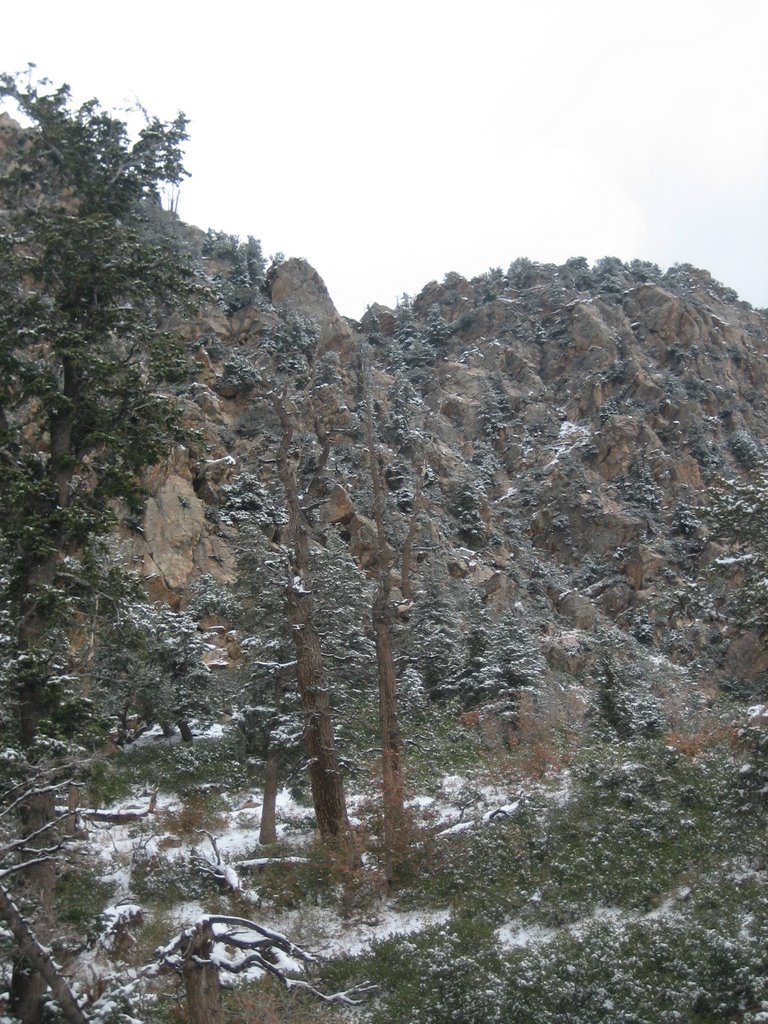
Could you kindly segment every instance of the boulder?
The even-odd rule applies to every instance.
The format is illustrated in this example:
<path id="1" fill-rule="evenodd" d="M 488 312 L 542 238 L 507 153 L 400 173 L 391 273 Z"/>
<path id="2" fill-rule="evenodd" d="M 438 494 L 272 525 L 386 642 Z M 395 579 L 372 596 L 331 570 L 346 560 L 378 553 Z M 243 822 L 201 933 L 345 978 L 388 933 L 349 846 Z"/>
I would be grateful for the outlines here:
<path id="1" fill-rule="evenodd" d="M 592 602 L 586 597 L 574 591 L 569 591 L 559 597 L 556 603 L 557 612 L 578 630 L 591 630 L 595 624 L 596 616 L 596 610 Z"/>

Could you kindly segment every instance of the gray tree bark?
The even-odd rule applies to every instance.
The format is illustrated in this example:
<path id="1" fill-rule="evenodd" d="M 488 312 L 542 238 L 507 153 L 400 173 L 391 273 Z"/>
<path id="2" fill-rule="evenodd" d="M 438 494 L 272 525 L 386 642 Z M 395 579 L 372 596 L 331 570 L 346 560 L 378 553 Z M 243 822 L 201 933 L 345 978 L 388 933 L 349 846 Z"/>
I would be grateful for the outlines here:
<path id="1" fill-rule="evenodd" d="M 295 468 L 290 456 L 294 430 L 285 395 L 272 394 L 272 401 L 282 427 L 282 436 L 277 458 L 278 472 L 286 494 L 293 551 L 289 561 L 286 602 L 296 651 L 296 676 L 304 717 L 304 741 L 309 764 L 309 774 L 314 808 L 319 832 L 324 843 L 335 843 L 349 835 L 349 826 L 343 786 L 332 723 L 330 696 L 324 678 L 320 639 L 313 620 L 313 605 L 307 584 L 310 560 L 308 531 L 301 512 Z"/>
<path id="2" fill-rule="evenodd" d="M 87 1018 L 77 1003 L 71 990 L 47 948 L 38 941 L 31 927 L 21 913 L 5 887 L 0 884 L 0 917 L 6 920 L 18 946 L 19 952 L 27 966 L 28 981 L 15 999 L 12 991 L 12 1009 L 17 1018 L 25 1024 L 38 1024 L 41 1019 L 43 997 L 48 987 L 69 1024 L 88 1024 Z"/>
<path id="3" fill-rule="evenodd" d="M 382 751 L 382 795 L 384 843 L 388 881 L 393 881 L 397 872 L 397 862 L 402 853 L 402 835 L 405 822 L 404 791 L 402 772 L 402 740 L 398 716 L 396 676 L 391 636 L 391 559 L 385 531 L 385 498 L 382 490 L 378 448 L 375 439 L 369 367 L 364 353 L 361 363 L 366 410 L 365 421 L 377 538 L 377 560 L 376 565 L 377 589 L 372 606 L 371 617 L 375 637 L 379 690 L 379 710 Z"/>
<path id="4" fill-rule="evenodd" d="M 223 1013 L 219 970 L 210 960 L 214 945 L 213 925 L 207 921 L 197 923 L 185 950 L 182 971 L 185 988 L 188 1020 L 189 1024 L 223 1024 Z"/>
<path id="5" fill-rule="evenodd" d="M 265 845 L 277 843 L 276 820 L 276 801 L 279 785 L 279 778 L 280 756 L 278 752 L 270 748 L 267 753 L 265 767 L 265 776 L 261 819 L 259 837 L 259 843 Z"/>

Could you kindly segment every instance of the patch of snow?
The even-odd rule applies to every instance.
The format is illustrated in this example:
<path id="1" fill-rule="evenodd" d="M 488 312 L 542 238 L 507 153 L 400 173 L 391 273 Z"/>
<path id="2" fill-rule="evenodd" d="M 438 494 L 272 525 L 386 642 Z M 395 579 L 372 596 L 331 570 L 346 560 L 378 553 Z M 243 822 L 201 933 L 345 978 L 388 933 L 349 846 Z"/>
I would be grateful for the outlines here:
<path id="1" fill-rule="evenodd" d="M 517 488 L 510 486 L 507 490 L 505 494 L 497 498 L 494 503 L 497 504 L 507 500 L 512 497 L 517 493 Z"/>
<path id="2" fill-rule="evenodd" d="M 520 922 L 514 921 L 497 928 L 495 933 L 498 941 L 502 948 L 507 949 L 532 945 L 548 940 L 559 934 L 559 929 L 539 925 L 523 926 Z"/>
<path id="3" fill-rule="evenodd" d="M 587 426 L 573 422 L 565 419 L 561 424 L 558 436 L 560 440 L 574 442 L 585 439 L 590 436 L 590 430 Z"/>
<path id="4" fill-rule="evenodd" d="M 520 799 L 484 813 L 482 817 L 482 821 L 489 822 L 505 818 L 513 817 L 520 808 Z"/>
<path id="5" fill-rule="evenodd" d="M 415 934 L 433 925 L 445 923 L 451 916 L 448 910 L 433 910 L 399 911 L 383 907 L 378 912 L 374 912 L 367 920 L 352 923 L 335 912 L 321 908 L 293 911 L 281 917 L 275 927 L 290 935 L 292 940 L 304 948 L 328 958 L 344 955 L 356 956 L 365 952 L 373 942 L 383 940 L 393 936 Z"/>
<path id="6" fill-rule="evenodd" d="M 476 825 L 474 819 L 460 822 L 443 830 L 435 834 L 438 837 L 444 837 L 459 834 L 468 831 Z"/>

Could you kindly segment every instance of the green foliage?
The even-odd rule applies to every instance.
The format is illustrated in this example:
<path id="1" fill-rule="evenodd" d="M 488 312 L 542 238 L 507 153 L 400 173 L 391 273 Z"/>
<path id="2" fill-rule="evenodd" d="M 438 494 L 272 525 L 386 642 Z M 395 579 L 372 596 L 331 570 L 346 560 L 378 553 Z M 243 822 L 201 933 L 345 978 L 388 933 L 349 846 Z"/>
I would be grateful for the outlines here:
<path id="1" fill-rule="evenodd" d="M 638 460 L 633 463 L 625 488 L 628 500 L 652 512 L 659 512 L 661 508 L 662 492 L 654 480 L 649 466 L 643 461 Z"/>
<path id="2" fill-rule="evenodd" d="M 758 467 L 765 457 L 765 453 L 757 443 L 749 432 L 742 430 L 735 433 L 729 440 L 729 446 L 738 464 L 747 469 L 754 469 Z"/>
<path id="3" fill-rule="evenodd" d="M 765 935 L 765 922 L 741 932 L 731 923 L 718 934 L 686 914 L 682 919 L 673 917 L 659 921 L 595 922 L 578 933 L 566 933 L 552 941 L 526 949 L 509 958 L 507 1018 L 523 1024 L 554 1024 L 565 1019 L 576 1024 L 604 1021 L 638 1024 L 671 1024 L 675 1021 L 710 1022 L 730 1020 L 753 1021 L 762 1019 L 755 1014 L 766 995 L 764 956 L 759 946 Z"/>
<path id="4" fill-rule="evenodd" d="M 89 789 L 95 803 L 108 803 L 125 795 L 134 787 L 156 789 L 159 783 L 165 789 L 185 796 L 206 788 L 238 789 L 248 787 L 252 781 L 247 768 L 242 742 L 234 728 L 219 738 L 198 737 L 192 745 L 164 741 L 130 745 L 122 752 L 104 760 L 96 762 L 89 777 Z"/>
<path id="5" fill-rule="evenodd" d="M 136 853 L 131 868 L 130 884 L 132 893 L 140 900 L 150 900 L 165 906 L 192 899 L 208 900 L 219 891 L 215 881 L 200 871 L 191 857 L 186 855 L 170 856 L 154 855 L 149 857 Z"/>
<path id="6" fill-rule="evenodd" d="M 426 339 L 428 343 L 436 348 L 442 347 L 450 334 L 450 328 L 442 316 L 442 311 L 440 305 L 436 303 L 429 307 L 427 314 L 425 327 Z"/>
<path id="7" fill-rule="evenodd" d="M 261 375 L 258 369 L 250 359 L 237 352 L 231 352 L 224 364 L 221 381 L 222 386 L 229 388 L 235 388 L 243 394 L 247 394 L 254 390 L 261 380 Z"/>
<path id="8" fill-rule="evenodd" d="M 174 611 L 166 605 L 135 602 L 127 605 L 103 632 L 97 652 L 93 673 L 95 697 L 113 721 L 121 741 L 131 736 L 132 719 L 142 724 L 185 722 L 192 718 L 207 719 L 222 709 L 227 694 L 213 680 L 203 661 L 205 642 L 194 620 L 188 613 Z"/>
<path id="9" fill-rule="evenodd" d="M 691 538 L 696 536 L 701 528 L 702 524 L 697 511 L 682 501 L 676 508 L 673 514 L 672 523 L 672 527 L 673 531 L 687 538 Z"/>
<path id="10" fill-rule="evenodd" d="M 15 658 L 26 659 L 30 670 L 12 687 L 20 696 L 23 740 L 28 745 L 39 730 L 48 685 L 59 669 L 40 655 L 58 621 L 80 609 L 88 589 L 66 569 L 64 557 L 83 550 L 114 524 L 118 498 L 136 508 L 141 497 L 140 474 L 158 460 L 180 435 L 178 411 L 158 393 L 158 373 L 169 372 L 176 361 L 176 345 L 163 357 L 163 326 L 173 312 L 188 309 L 203 296 L 192 259 L 178 232 L 158 229 L 159 197 L 164 186 L 178 184 L 184 175 L 180 149 L 186 137 L 186 119 L 181 115 L 168 124 L 150 118 L 133 140 L 123 122 L 102 111 L 95 100 L 73 109 L 67 86 L 53 90 L 17 75 L 0 75 L 0 100 L 22 112 L 30 128 L 11 134 L 0 172 L 0 203 L 5 211 L 0 228 L 0 423 L 4 484 L 0 494 L 0 543 L 7 557 L 7 588 L 15 630 Z"/>
<path id="11" fill-rule="evenodd" d="M 720 480 L 710 490 L 710 504 L 701 511 L 714 536 L 729 543 L 730 553 L 717 561 L 716 565 L 724 574 L 736 574 L 740 582 L 737 613 L 744 626 L 768 627 L 768 472 L 762 463 L 744 479 Z"/>
<path id="12" fill-rule="evenodd" d="M 768 803 L 768 705 L 758 705 L 751 709 L 752 713 L 748 724 L 739 730 L 738 736 L 741 746 L 748 752 L 749 760 L 742 768 L 741 778 L 746 794 L 763 803 Z"/>
<path id="13" fill-rule="evenodd" d="M 516 949 L 503 951 L 491 929 L 479 923 L 461 920 L 376 944 L 367 956 L 339 964 L 327 974 L 331 985 L 343 984 L 363 973 L 381 985 L 382 996 L 365 1017 L 374 1024 L 398 1019 L 427 1024 L 453 1024 L 457 1021 L 494 1021 L 521 1024 L 609 1024 L 712 1024 L 729 1021 L 758 1024 L 768 1004 L 765 945 L 768 934 L 768 919 L 765 893 L 748 885 L 736 887 L 731 883 L 722 897 L 711 889 L 687 907 L 660 919 L 593 919 L 577 928 L 542 937 Z M 713 904 L 709 912 L 703 905 L 708 899 Z M 713 911 L 722 916 L 708 921 Z"/>
<path id="14" fill-rule="evenodd" d="M 461 667 L 461 654 L 459 640 L 461 633 L 461 623 L 454 590 L 443 566 L 438 561 L 426 564 L 422 582 L 415 599 L 409 625 L 409 648 L 414 668 L 418 673 L 426 693 L 433 698 L 446 698 L 456 695 Z"/>
<path id="15" fill-rule="evenodd" d="M 627 740 L 637 736 L 650 737 L 660 733 L 663 720 L 663 705 L 653 688 L 654 679 L 647 666 L 639 660 L 636 647 L 619 631 L 598 629 L 595 636 L 595 645 L 600 654 L 595 673 L 597 727 L 622 740 Z M 647 641 L 647 631 L 653 627 L 647 614 L 640 611 L 637 617 L 637 631 L 641 642 Z"/>
<path id="16" fill-rule="evenodd" d="M 101 915 L 114 893 L 114 887 L 104 879 L 98 870 L 83 863 L 78 860 L 57 877 L 55 895 L 55 903 L 57 918 L 64 923 L 73 926 L 79 934 L 91 941 L 97 936 Z"/>
<path id="17" fill-rule="evenodd" d="M 239 563 L 242 612 L 240 623 L 248 638 L 243 646 L 248 665 L 247 680 L 238 697 L 235 719 L 251 759 L 262 760 L 269 750 L 278 752 L 285 763 L 296 764 L 303 747 L 304 718 L 298 700 L 294 670 L 295 648 L 285 607 L 287 562 L 285 557 L 267 544 L 261 531 L 243 531 Z M 355 766 L 357 750 L 376 743 L 375 686 L 375 655 L 369 634 L 370 582 L 354 563 L 344 542 L 329 528 L 324 547 L 314 547 L 307 584 L 314 598 L 315 623 L 321 636 L 325 681 L 331 694 L 337 738 L 348 768 Z"/>
<path id="18" fill-rule="evenodd" d="M 220 304 L 230 313 L 254 301 L 265 284 L 266 274 L 266 265 L 260 242 L 250 235 L 243 244 L 237 236 L 209 229 L 204 238 L 202 246 L 202 256 L 215 262 L 217 268 L 211 277 L 218 294 Z"/>
<path id="19" fill-rule="evenodd" d="M 469 920 L 461 920 L 425 929 L 417 934 L 374 943 L 370 954 L 354 963 L 355 975 L 370 978 L 384 993 L 382 1005 L 376 1008 L 370 1019 L 378 1024 L 385 1021 L 408 1021 L 412 1024 L 434 1024 L 460 1021 L 464 1024 L 490 1024 L 503 1021 L 499 996 L 503 986 L 502 980 L 503 962 L 491 929 L 483 923 Z"/>
<path id="20" fill-rule="evenodd" d="M 768 897 L 761 871 L 743 870 L 744 858 L 761 865 L 766 851 L 762 810 L 745 802 L 743 775 L 722 746 L 693 759 L 654 740 L 596 745 L 583 751 L 572 765 L 570 790 L 556 800 L 545 793 L 533 794 L 513 818 L 478 823 L 466 832 L 433 840 L 426 870 L 417 881 L 419 903 L 452 908 L 449 923 L 375 943 L 367 954 L 338 961 L 327 970 L 331 985 L 341 986 L 363 975 L 380 984 L 381 996 L 364 1015 L 371 1022 L 406 1019 L 426 1024 L 473 1020 L 591 1024 L 595 1021 L 658 1024 L 735 1020 L 757 1022 L 768 1005 L 767 963 Z"/>
<path id="21" fill-rule="evenodd" d="M 476 594 L 472 595 L 465 611 L 467 627 L 462 638 L 464 664 L 459 678 L 458 693 L 463 706 L 492 705 L 496 714 L 510 723 L 514 722 L 522 692 L 536 692 L 546 671 L 546 664 L 540 653 L 537 639 L 514 612 L 495 619 Z"/>
<path id="22" fill-rule="evenodd" d="M 256 527 L 270 534 L 277 528 L 287 522 L 284 498 L 279 488 L 275 491 L 268 490 L 256 475 L 245 472 L 237 475 L 231 483 L 222 488 L 222 502 L 221 517 L 224 522 L 239 525 L 241 529 Z"/>
<path id="23" fill-rule="evenodd" d="M 501 267 L 492 267 L 473 281 L 478 288 L 483 302 L 492 302 L 502 294 L 506 285 L 506 277 Z"/>
<path id="24" fill-rule="evenodd" d="M 482 495 L 482 487 L 474 482 L 466 481 L 459 486 L 453 497 L 451 509 L 457 520 L 459 536 L 462 542 L 472 549 L 479 549 L 485 544 L 487 532 L 485 524 L 482 519 L 479 506 Z"/>
<path id="25" fill-rule="evenodd" d="M 224 586 L 209 574 L 203 574 L 193 582 L 189 611 L 194 618 L 201 619 L 210 616 L 220 617 L 229 621 L 233 621 L 240 615 L 241 609 L 237 596 L 231 587 Z"/>
<path id="26" fill-rule="evenodd" d="M 319 336 L 318 324 L 311 318 L 289 311 L 283 311 L 279 323 L 263 340 L 263 346 L 266 353 L 280 357 L 280 368 L 284 371 L 303 372 L 315 353 Z"/>
<path id="27" fill-rule="evenodd" d="M 481 404 L 478 415 L 478 419 L 485 437 L 491 440 L 495 439 L 510 417 L 510 408 L 505 392 L 504 380 L 500 372 L 495 372 L 483 378 Z"/>
<path id="28" fill-rule="evenodd" d="M 451 906 L 465 914 L 479 915 L 496 924 L 508 916 L 547 926 L 564 925 L 606 906 L 649 912 L 677 885 L 693 882 L 727 858 L 754 850 L 760 834 L 760 807 L 748 800 L 748 783 L 721 747 L 695 760 L 654 740 L 635 740 L 625 743 L 598 744 L 581 752 L 571 764 L 571 788 L 566 799 L 554 802 L 545 795 L 532 793 L 511 819 L 502 818 L 444 839 L 432 850 L 429 873 L 418 885 L 431 906 Z"/>

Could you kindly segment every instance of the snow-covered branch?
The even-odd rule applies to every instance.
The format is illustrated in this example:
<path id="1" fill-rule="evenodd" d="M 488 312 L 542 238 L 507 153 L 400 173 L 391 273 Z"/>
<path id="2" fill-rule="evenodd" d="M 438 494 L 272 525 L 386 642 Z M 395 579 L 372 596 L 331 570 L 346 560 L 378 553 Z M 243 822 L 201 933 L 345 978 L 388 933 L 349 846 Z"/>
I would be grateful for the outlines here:
<path id="1" fill-rule="evenodd" d="M 283 934 L 266 928 L 248 919 L 225 915 L 204 915 L 194 924 L 180 933 L 165 946 L 156 950 L 157 970 L 173 970 L 184 978 L 187 994 L 187 1008 L 192 1024 L 219 1024 L 221 1019 L 220 972 L 240 974 L 253 969 L 267 973 L 280 981 L 288 989 L 301 989 L 325 1002 L 358 1005 L 375 987 L 366 983 L 338 993 L 325 994 L 296 974 L 319 962 L 316 957 L 294 943 Z"/>

